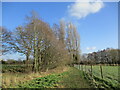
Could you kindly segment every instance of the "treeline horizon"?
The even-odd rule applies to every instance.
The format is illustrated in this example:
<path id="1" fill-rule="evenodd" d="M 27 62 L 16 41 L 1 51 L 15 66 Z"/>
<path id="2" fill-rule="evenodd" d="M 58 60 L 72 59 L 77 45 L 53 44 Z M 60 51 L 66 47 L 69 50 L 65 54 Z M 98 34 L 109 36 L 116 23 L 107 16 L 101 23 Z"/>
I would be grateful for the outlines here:
<path id="1" fill-rule="evenodd" d="M 101 63 L 100 62 L 104 64 L 105 61 L 106 63 L 108 59 L 109 63 L 112 62 L 110 63 L 115 62 L 117 64 L 116 62 L 120 61 L 117 59 L 119 59 L 118 54 L 119 56 L 120 49 L 108 48 L 105 49 L 96 51 L 97 52 L 85 53 L 81 55 L 80 63 L 83 62 L 85 62 L 89 59 L 90 62 L 91 58 L 95 58 L 95 54 L 97 59 L 97 54 L 100 54 L 98 55 L 100 59 L 100 55 L 101 57 L 104 56 L 105 56 L 103 60 L 103 62 L 101 59 L 97 60 L 96 59 L 97 63 Z M 18 58 L 20 59 L 15 60 L 17 59 L 5 59 L 7 60 L 2 59 L 3 64 L 22 64 L 20 63 L 25 64 L 26 59 L 25 61 L 25 59 L 22 59 Z M 30 60 L 30 64 L 32 64 L 33 60 L 31 58 Z M 113 54 L 114 57 L 112 57 Z"/>
<path id="2" fill-rule="evenodd" d="M 110 64 L 108 65 L 115 64 L 120 64 L 119 56 L 120 54 L 120 49 L 106 48 L 106 49 L 95 51 L 97 52 L 87 53 L 89 54 L 84 54 L 81 56 L 81 60 L 80 64 Z"/>
<path id="3" fill-rule="evenodd" d="M 106 48 L 104 49 L 103 49 L 91 52 L 87 53 L 81 53 L 81 56 L 83 56 L 94 53 L 106 50 L 118 50 L 118 53 L 120 49 L 112 48 Z M 18 58 L 18 59 L 11 58 L 9 59 L 10 58 L 4 59 L 2 58 L 3 61 L 11 60 L 20 61 L 24 61 L 25 59 Z"/>
<path id="4" fill-rule="evenodd" d="M 2 54 L 4 55 L 11 52 L 16 52 L 24 54 L 26 57 L 25 63 L 29 69 L 30 68 L 29 64 L 31 59 L 32 61 L 32 67 L 31 67 L 33 72 L 39 72 L 42 70 L 46 71 L 47 70 L 49 69 L 68 65 L 73 66 L 74 63 L 76 63 L 80 62 L 80 37 L 77 31 L 77 29 L 75 25 L 71 22 L 67 23 L 64 21 L 62 20 L 58 23 L 60 24 L 54 24 L 53 27 L 50 27 L 50 25 L 41 19 L 37 13 L 33 11 L 32 11 L 31 15 L 26 17 L 26 19 L 25 24 L 20 26 L 16 27 L 15 31 L 10 31 L 7 29 L 3 27 L 1 27 L 2 31 Z"/>

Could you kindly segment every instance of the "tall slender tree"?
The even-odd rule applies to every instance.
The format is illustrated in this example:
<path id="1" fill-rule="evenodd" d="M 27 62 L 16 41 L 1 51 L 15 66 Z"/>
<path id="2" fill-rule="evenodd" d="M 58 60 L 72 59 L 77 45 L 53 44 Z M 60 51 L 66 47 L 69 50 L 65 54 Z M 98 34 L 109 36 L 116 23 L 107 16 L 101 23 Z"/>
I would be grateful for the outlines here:
<path id="1" fill-rule="evenodd" d="M 69 24 L 68 22 L 67 31 L 67 46 L 69 53 L 71 57 L 71 60 L 74 60 L 71 62 L 75 63 L 78 63 L 80 60 L 80 48 L 79 50 L 80 46 L 80 38 L 78 34 L 75 26 L 70 22 Z"/>
<path id="2" fill-rule="evenodd" d="M 60 22 L 60 24 L 59 35 L 59 39 L 64 45 L 65 43 L 65 23 L 62 19 Z"/>

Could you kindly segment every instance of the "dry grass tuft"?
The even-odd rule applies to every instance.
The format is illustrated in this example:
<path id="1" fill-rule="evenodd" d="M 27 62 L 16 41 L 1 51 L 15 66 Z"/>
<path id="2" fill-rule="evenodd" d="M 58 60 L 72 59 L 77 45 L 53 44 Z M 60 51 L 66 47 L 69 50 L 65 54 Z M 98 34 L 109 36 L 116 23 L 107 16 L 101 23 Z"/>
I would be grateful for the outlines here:
<path id="1" fill-rule="evenodd" d="M 36 73 L 23 74 L 17 73 L 4 73 L 2 76 L 2 87 L 4 88 L 8 88 L 18 85 L 16 84 L 21 84 L 30 80 L 32 80 L 32 79 L 40 76 L 40 74 Z"/>

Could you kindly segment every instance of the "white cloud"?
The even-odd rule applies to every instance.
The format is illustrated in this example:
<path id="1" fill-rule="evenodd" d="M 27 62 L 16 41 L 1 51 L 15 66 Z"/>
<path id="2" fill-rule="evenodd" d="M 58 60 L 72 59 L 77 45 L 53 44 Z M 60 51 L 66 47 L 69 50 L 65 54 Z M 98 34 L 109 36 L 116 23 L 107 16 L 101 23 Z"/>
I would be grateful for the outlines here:
<path id="1" fill-rule="evenodd" d="M 83 18 L 92 13 L 96 13 L 96 12 L 100 11 L 100 9 L 104 7 L 104 5 L 102 1 L 101 0 L 97 0 L 97 3 L 96 1 L 95 3 L 96 0 L 85 0 L 85 2 L 78 2 L 78 0 L 75 2 L 75 3 L 68 6 L 68 13 L 69 15 L 78 19 L 79 19 Z"/>
<path id="2" fill-rule="evenodd" d="M 90 50 L 95 50 L 96 49 L 95 45 L 94 47 L 88 47 L 85 49 Z"/>

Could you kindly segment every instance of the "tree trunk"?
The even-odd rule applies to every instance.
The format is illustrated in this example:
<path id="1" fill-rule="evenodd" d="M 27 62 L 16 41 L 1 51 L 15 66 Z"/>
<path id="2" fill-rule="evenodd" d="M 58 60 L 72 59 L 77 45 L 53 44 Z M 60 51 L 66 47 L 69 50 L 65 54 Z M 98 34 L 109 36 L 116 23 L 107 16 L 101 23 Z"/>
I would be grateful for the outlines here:
<path id="1" fill-rule="evenodd" d="M 29 67 L 29 54 L 26 54 L 26 66 Z"/>
<path id="2" fill-rule="evenodd" d="M 35 72 L 39 71 L 38 70 L 38 61 L 37 48 L 37 34 L 35 30 L 36 29 L 34 25 L 34 67 L 33 67 Z"/>
<path id="3" fill-rule="evenodd" d="M 41 61 L 41 57 L 40 48 L 38 51 L 38 71 L 40 71 Z"/>

